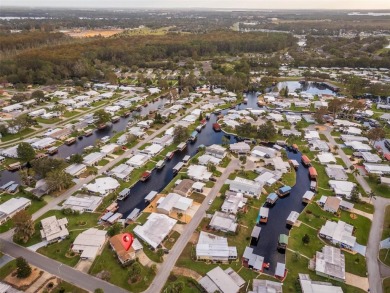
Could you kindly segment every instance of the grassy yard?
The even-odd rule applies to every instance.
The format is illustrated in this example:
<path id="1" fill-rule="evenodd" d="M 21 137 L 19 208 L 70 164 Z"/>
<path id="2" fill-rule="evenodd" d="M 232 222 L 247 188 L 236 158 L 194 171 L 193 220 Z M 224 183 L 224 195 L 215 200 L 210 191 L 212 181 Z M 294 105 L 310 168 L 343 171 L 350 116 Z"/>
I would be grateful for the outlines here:
<path id="1" fill-rule="evenodd" d="M 362 255 L 358 254 L 353 255 L 353 254 L 346 252 L 344 252 L 345 259 L 345 263 L 346 271 L 353 274 L 363 277 L 366 277 L 367 268 L 366 265 L 366 259 Z"/>
<path id="2" fill-rule="evenodd" d="M 41 220 L 50 216 L 56 216 L 58 219 L 66 217 L 68 220 L 68 231 L 76 231 L 78 235 L 78 233 L 89 228 L 98 226 L 97 223 L 98 217 L 99 215 L 95 213 L 85 213 L 77 215 L 64 215 L 62 211 L 56 210 L 51 210 L 46 213 L 39 218 L 35 222 L 35 232 L 31 238 L 27 243 L 17 243 L 25 247 L 27 247 L 42 241 L 40 233 L 41 228 L 40 223 Z"/>
<path id="3" fill-rule="evenodd" d="M 354 152 L 354 150 L 348 147 L 344 147 L 346 148 L 342 148 L 342 151 L 348 156 L 352 156 Z"/>
<path id="4" fill-rule="evenodd" d="M 380 249 L 379 255 L 379 259 L 385 264 L 388 266 L 390 266 L 390 250 L 388 249 Z"/>
<path id="5" fill-rule="evenodd" d="M 309 274 L 311 279 L 315 281 L 329 282 L 336 286 L 341 286 L 344 293 L 362 293 L 367 291 L 355 287 L 349 286 L 343 283 L 321 277 L 316 275 L 315 272 L 308 270 L 308 260 L 303 257 L 296 257 L 293 252 L 287 251 L 286 254 L 286 260 L 288 272 L 287 276 L 284 282 L 283 288 L 283 292 L 294 293 L 301 291 L 298 279 L 298 273 Z"/>
<path id="6" fill-rule="evenodd" d="M 70 266 L 72 267 L 76 265 L 78 262 L 80 258 L 80 256 L 71 252 L 70 253 L 70 249 L 71 245 L 78 234 L 78 233 L 74 232 L 70 232 L 69 237 L 57 243 L 51 244 L 45 247 L 43 247 L 37 250 L 37 252 L 50 258 Z"/>
<path id="7" fill-rule="evenodd" d="M 293 227 L 290 232 L 290 235 L 288 245 L 289 248 L 302 254 L 310 258 L 312 258 L 316 253 L 316 252 L 321 250 L 324 245 L 324 243 L 318 238 L 317 234 L 317 230 L 311 228 L 304 224 L 301 224 L 300 227 Z M 310 241 L 308 245 L 303 244 L 302 239 L 305 234 L 306 234 L 310 237 Z"/>
<path id="8" fill-rule="evenodd" d="M 94 276 L 100 272 L 105 271 L 109 273 L 108 281 L 113 284 L 121 287 L 132 292 L 141 292 L 147 289 L 154 277 L 155 273 L 149 268 L 141 266 L 142 267 L 141 272 L 142 279 L 138 282 L 133 284 L 129 284 L 129 272 L 127 268 L 123 268 L 118 261 L 115 253 L 109 249 L 109 245 L 107 244 L 100 255 L 96 258 L 90 269 L 89 273 Z"/>
<path id="9" fill-rule="evenodd" d="M 105 159 L 103 159 L 98 162 L 98 166 L 104 166 L 109 163 L 109 161 Z"/>
<path id="10" fill-rule="evenodd" d="M 168 279 L 166 283 L 162 292 L 173 292 L 168 290 L 173 290 L 173 286 L 175 286 L 179 282 L 184 284 L 184 289 L 180 292 L 185 293 L 202 293 L 204 292 L 202 287 L 194 280 L 190 278 L 182 276 L 176 276 L 172 274 L 171 274 Z"/>
<path id="11" fill-rule="evenodd" d="M 390 293 L 390 277 L 383 280 L 383 287 L 384 293 Z"/>
<path id="12" fill-rule="evenodd" d="M 2 280 L 7 276 L 13 271 L 16 269 L 16 259 L 15 259 L 13 260 L 12 260 L 0 268 L 0 279 Z"/>
<path id="13" fill-rule="evenodd" d="M 382 241 L 383 240 L 389 237 L 390 237 L 390 206 L 388 206 L 386 207 L 384 223 L 383 228 L 382 237 Z"/>
<path id="14" fill-rule="evenodd" d="M 167 240 L 163 243 L 164 247 L 170 250 L 171 250 L 174 245 L 179 237 L 180 237 L 180 235 L 177 231 L 173 231 L 169 236 Z"/>
<path id="15" fill-rule="evenodd" d="M 2 194 L 0 199 L 0 203 L 5 203 L 3 202 L 10 200 L 8 199 L 19 197 L 23 197 L 27 198 L 31 200 L 31 205 L 25 210 L 31 215 L 33 214 L 44 206 L 46 205 L 46 201 L 42 200 L 40 200 L 30 197 L 28 194 L 20 192 L 19 193 L 13 194 Z M 11 219 L 4 223 L 4 224 L 0 225 L 0 233 L 3 233 L 14 227 L 14 224 L 12 219 Z"/>
<path id="16" fill-rule="evenodd" d="M 2 142 L 6 142 L 12 140 L 20 138 L 21 139 L 30 134 L 34 132 L 34 129 L 30 128 L 27 128 L 15 134 L 6 134 L 2 136 L 1 140 Z"/>
<path id="17" fill-rule="evenodd" d="M 372 190 L 376 196 L 381 196 L 386 198 L 390 198 L 390 187 L 382 184 L 379 184 L 376 180 L 369 177 L 365 177 L 365 178 L 369 185 Z"/>
<path id="18" fill-rule="evenodd" d="M 70 292 L 74 293 L 85 293 L 89 292 L 76 286 L 65 281 L 61 280 L 59 284 L 50 292 L 55 293 Z"/>
<path id="19" fill-rule="evenodd" d="M 226 168 L 230 162 L 232 160 L 226 156 L 221 162 L 220 165 L 221 167 Z"/>
<path id="20" fill-rule="evenodd" d="M 68 111 L 64 113 L 63 116 L 67 118 L 69 118 L 74 116 L 81 113 L 77 111 Z"/>
<path id="21" fill-rule="evenodd" d="M 60 122 L 62 120 L 59 118 L 44 119 L 39 117 L 37 119 L 36 117 L 36 121 L 39 123 L 46 124 L 52 124 Z"/>

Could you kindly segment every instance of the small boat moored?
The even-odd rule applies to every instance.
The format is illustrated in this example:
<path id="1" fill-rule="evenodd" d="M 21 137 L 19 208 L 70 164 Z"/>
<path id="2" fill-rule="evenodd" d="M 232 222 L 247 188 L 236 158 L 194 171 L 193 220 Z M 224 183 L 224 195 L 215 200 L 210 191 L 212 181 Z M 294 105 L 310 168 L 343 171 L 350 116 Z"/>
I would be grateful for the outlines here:
<path id="1" fill-rule="evenodd" d="M 165 165 L 165 160 L 161 160 L 157 162 L 156 167 L 158 169 L 162 169 Z"/>
<path id="2" fill-rule="evenodd" d="M 111 118 L 111 122 L 113 123 L 117 123 L 120 119 L 120 117 L 118 116 L 114 116 Z"/>
<path id="3" fill-rule="evenodd" d="M 87 137 L 92 135 L 93 134 L 93 130 L 92 129 L 88 129 L 84 131 L 84 136 L 86 136 Z"/>
<path id="4" fill-rule="evenodd" d="M 290 194 L 291 190 L 291 187 L 286 185 L 286 186 L 281 187 L 277 190 L 279 191 L 277 192 L 280 197 L 284 197 Z"/>
<path id="5" fill-rule="evenodd" d="M 141 176 L 140 180 L 144 182 L 145 181 L 149 179 L 152 173 L 151 171 L 145 171 Z"/>
<path id="6" fill-rule="evenodd" d="M 75 144 L 76 138 L 75 137 L 71 137 L 65 140 L 65 144 L 68 145 L 68 146 L 73 144 L 74 142 Z"/>
<path id="7" fill-rule="evenodd" d="M 182 151 L 187 147 L 187 146 L 186 142 L 184 142 L 180 143 L 177 147 L 177 150 Z"/>
<path id="8" fill-rule="evenodd" d="M 166 159 L 169 160 L 173 158 L 174 154 L 174 152 L 168 152 L 166 155 Z"/>
<path id="9" fill-rule="evenodd" d="M 221 130 L 221 128 L 219 124 L 218 123 L 214 123 L 213 126 L 212 125 L 214 131 L 216 132 L 220 132 Z"/>
<path id="10" fill-rule="evenodd" d="M 58 152 L 58 147 L 53 146 L 53 147 L 48 148 L 46 151 L 46 152 L 48 155 L 52 155 Z"/>

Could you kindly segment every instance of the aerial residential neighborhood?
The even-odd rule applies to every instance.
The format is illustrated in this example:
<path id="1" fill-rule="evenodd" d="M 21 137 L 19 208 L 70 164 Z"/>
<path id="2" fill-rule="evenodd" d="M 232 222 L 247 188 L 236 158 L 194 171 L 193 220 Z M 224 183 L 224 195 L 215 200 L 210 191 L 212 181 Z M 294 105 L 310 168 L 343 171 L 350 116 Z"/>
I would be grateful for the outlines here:
<path id="1" fill-rule="evenodd" d="M 303 7 L 291 7 L 288 1 L 281 0 L 287 7 L 239 4 L 217 3 L 218 8 L 178 9 L 171 0 L 159 7 L 115 10 L 106 3 L 99 8 L 82 1 L 73 8 L 45 8 L 23 2 L 17 9 L 6 0 L 0 4 L 0 292 L 97 292 L 280 293 L 284 292 L 323 293 L 390 292 L 390 13 L 383 9 L 371 13 L 379 4 L 360 6 L 355 3 L 346 10 L 343 3 L 328 5 L 326 0 Z"/>

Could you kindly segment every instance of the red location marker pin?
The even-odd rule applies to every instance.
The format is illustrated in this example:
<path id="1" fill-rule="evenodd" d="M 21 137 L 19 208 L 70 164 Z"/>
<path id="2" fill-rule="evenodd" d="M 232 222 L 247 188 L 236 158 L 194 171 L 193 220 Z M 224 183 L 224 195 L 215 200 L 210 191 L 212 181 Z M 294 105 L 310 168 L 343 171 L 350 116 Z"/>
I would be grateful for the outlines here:
<path id="1" fill-rule="evenodd" d="M 128 233 L 124 233 L 123 235 L 122 233 L 122 237 L 121 240 L 122 244 L 126 251 L 128 251 L 132 245 L 132 244 L 134 240 L 134 238 L 132 234 Z"/>

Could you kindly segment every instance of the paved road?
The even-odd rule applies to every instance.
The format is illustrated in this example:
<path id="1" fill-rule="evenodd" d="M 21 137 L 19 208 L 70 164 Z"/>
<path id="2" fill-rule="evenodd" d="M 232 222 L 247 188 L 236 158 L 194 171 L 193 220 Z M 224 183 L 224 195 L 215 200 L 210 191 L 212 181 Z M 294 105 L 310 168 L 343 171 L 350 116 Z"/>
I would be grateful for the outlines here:
<path id="1" fill-rule="evenodd" d="M 238 159 L 233 159 L 217 181 L 214 186 L 197 211 L 189 224 L 187 224 L 184 231 L 179 238 L 163 263 L 159 269 L 156 276 L 151 284 L 148 289 L 143 292 L 150 293 L 154 293 L 161 292 L 175 264 L 185 247 L 189 241 L 193 233 L 199 225 L 205 215 L 206 211 L 209 207 L 208 202 L 214 199 L 230 174 L 235 170 L 239 170 L 240 162 Z"/>
<path id="2" fill-rule="evenodd" d="M 31 264 L 54 275 L 55 275 L 64 280 L 77 286 L 89 291 L 93 291 L 98 288 L 102 288 L 106 292 L 118 293 L 129 292 L 125 290 L 102 280 L 81 272 L 68 266 L 44 256 L 29 250 L 16 244 L 6 240 L 2 240 L 2 250 L 4 253 L 16 258 L 17 257 L 22 256 Z"/>
<path id="3" fill-rule="evenodd" d="M 115 286 L 89 275 L 76 270 L 68 266 L 48 258 L 21 246 L 17 245 L 12 242 L 13 229 L 0 235 L 1 240 L 4 244 L 2 251 L 8 255 L 16 257 L 21 256 L 27 259 L 32 264 L 57 276 L 71 283 L 77 284 L 78 286 L 92 291 L 97 288 L 102 288 L 106 292 L 127 292 L 124 290 Z M 45 206 L 33 214 L 32 218 L 35 220 L 56 206 L 75 192 L 81 189 L 84 185 L 93 180 L 104 172 L 111 168 L 121 160 L 127 156 L 133 151 L 137 150 L 142 145 L 148 142 L 171 126 L 183 117 L 179 116 L 140 142 L 135 146 L 108 163 L 98 171 L 98 175 L 93 175 L 81 180 L 74 186 L 66 191 L 62 194 L 51 201 Z M 199 106 L 203 102 L 200 102 L 186 111 L 189 112 Z"/>
<path id="4" fill-rule="evenodd" d="M 390 277 L 390 271 L 385 268 L 381 269 L 379 260 L 378 259 L 380 242 L 382 237 L 383 226 L 386 206 L 390 204 L 390 199 L 384 198 L 378 196 L 372 202 L 375 208 L 366 251 L 366 257 L 368 276 L 370 288 L 370 292 L 375 293 L 383 293 L 382 278 L 386 277 Z M 354 174 L 355 178 L 368 195 L 371 191 L 371 189 L 364 177 L 359 174 Z M 341 158 L 348 168 L 352 165 L 349 159 L 342 150 L 340 147 L 337 151 Z M 330 129 L 323 131 L 331 145 L 338 145 L 330 133 Z"/>

